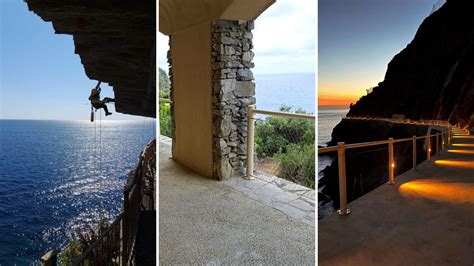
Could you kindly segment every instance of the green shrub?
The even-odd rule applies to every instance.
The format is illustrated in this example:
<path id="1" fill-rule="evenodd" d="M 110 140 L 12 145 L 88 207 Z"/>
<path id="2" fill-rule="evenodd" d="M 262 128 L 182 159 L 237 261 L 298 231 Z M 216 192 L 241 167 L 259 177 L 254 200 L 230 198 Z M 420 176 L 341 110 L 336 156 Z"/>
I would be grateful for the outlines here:
<path id="1" fill-rule="evenodd" d="M 171 137 L 172 135 L 171 119 L 171 115 L 170 104 L 168 103 L 160 103 L 159 105 L 159 109 L 160 129 L 160 134 L 166 136 Z"/>
<path id="2" fill-rule="evenodd" d="M 98 221 L 96 229 L 93 229 L 90 225 L 86 225 L 82 232 L 80 229 L 76 229 L 75 234 L 73 234 L 69 240 L 67 245 L 62 251 L 59 255 L 60 265 L 72 265 L 74 261 L 80 257 L 83 253 L 83 252 L 87 250 L 89 246 L 93 244 L 98 238 L 108 227 L 108 223 L 103 219 Z"/>
<path id="3" fill-rule="evenodd" d="M 305 186 L 315 189 L 315 144 L 308 145 L 304 145 L 290 144 L 287 148 L 286 154 L 282 152 L 275 154 L 275 157 L 280 163 L 280 168 L 279 177 L 286 179 Z"/>
<path id="4" fill-rule="evenodd" d="M 302 119 L 285 118 L 274 116 L 269 116 L 262 120 L 257 120 L 255 127 L 255 137 L 256 153 L 259 158 L 266 158 L 273 157 L 279 164 L 279 177 L 289 180 L 314 189 L 315 185 L 315 122 Z M 292 108 L 287 106 L 282 106 L 279 111 L 287 112 L 291 112 Z M 297 109 L 294 113 L 307 114 L 303 109 Z"/>
<path id="5" fill-rule="evenodd" d="M 270 157 L 279 152 L 286 152 L 287 146 L 291 144 L 307 145 L 314 144 L 315 140 L 315 133 L 314 122 L 302 119 L 285 118 L 274 116 L 268 116 L 263 121 L 257 120 L 255 127 L 255 134 L 256 152 L 259 157 Z M 280 111 L 288 112 L 291 111 L 291 107 L 281 106 Z M 295 112 L 299 113 L 306 114 L 305 110 L 299 109 Z"/>

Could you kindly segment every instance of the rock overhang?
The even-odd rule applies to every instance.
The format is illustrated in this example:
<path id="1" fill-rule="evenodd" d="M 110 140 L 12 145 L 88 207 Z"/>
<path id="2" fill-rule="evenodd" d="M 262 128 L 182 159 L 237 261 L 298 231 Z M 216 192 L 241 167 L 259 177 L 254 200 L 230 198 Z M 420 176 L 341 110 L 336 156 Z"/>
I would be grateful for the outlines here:
<path id="1" fill-rule="evenodd" d="M 87 77 L 93 80 L 97 80 L 107 83 L 113 87 L 116 101 L 115 106 L 116 111 L 122 113 L 150 117 L 156 117 L 156 65 L 155 61 L 156 39 L 156 1 L 140 0 L 136 1 L 126 0 L 119 1 L 113 0 L 23 0 L 27 3 L 28 8 L 47 22 L 51 22 L 56 34 L 65 34 L 72 35 L 75 47 L 75 53 L 79 55 Z"/>

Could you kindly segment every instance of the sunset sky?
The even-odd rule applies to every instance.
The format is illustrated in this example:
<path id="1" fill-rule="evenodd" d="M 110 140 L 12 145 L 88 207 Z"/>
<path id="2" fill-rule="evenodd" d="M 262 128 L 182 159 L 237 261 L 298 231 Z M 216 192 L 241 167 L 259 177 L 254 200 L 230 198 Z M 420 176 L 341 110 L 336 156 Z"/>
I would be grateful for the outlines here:
<path id="1" fill-rule="evenodd" d="M 370 0 L 319 0 L 318 29 L 318 59 L 319 89 L 318 96 L 318 106 L 339 105 L 347 106 L 352 102 L 356 102 L 361 96 L 366 94 L 366 90 L 377 85 L 384 77 L 389 61 L 412 40 L 420 24 L 429 15 L 436 0 L 394 0 L 390 1 Z"/>

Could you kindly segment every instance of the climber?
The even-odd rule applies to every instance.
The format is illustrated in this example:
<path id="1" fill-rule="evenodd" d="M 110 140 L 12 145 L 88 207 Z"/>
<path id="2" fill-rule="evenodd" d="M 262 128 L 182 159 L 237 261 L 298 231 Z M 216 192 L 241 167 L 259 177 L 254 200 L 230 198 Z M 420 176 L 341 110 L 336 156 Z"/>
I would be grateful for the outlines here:
<path id="1" fill-rule="evenodd" d="M 106 103 L 113 102 L 115 102 L 116 101 L 112 98 L 105 97 L 103 100 L 100 100 L 100 96 L 101 88 L 99 87 L 100 83 L 100 81 L 97 86 L 91 90 L 91 96 L 90 94 L 89 99 L 91 102 L 92 106 L 96 109 L 98 109 L 103 108 L 105 111 L 105 115 L 107 116 L 112 114 L 110 111 L 109 113 Z"/>

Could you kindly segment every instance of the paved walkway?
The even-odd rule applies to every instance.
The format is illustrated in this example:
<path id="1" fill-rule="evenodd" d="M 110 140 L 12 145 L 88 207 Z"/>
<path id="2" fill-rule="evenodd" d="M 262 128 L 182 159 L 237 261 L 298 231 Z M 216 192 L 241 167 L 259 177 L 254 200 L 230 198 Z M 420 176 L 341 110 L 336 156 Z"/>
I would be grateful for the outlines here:
<path id="1" fill-rule="evenodd" d="M 257 197 L 258 194 L 269 196 L 275 192 L 267 182 L 261 180 L 247 181 L 249 185 L 246 187 L 235 181 L 220 182 L 203 177 L 181 166 L 170 159 L 170 141 L 164 137 L 160 140 L 159 191 L 159 237 L 160 265 L 199 265 L 203 264 L 218 265 L 315 265 L 315 257 L 314 226 L 307 223 L 306 212 L 300 213 L 294 217 L 272 206 L 267 202 L 265 197 Z M 308 205 L 301 205 L 299 210 L 304 209 Z"/>
<path id="2" fill-rule="evenodd" d="M 396 186 L 383 185 L 348 205 L 352 212 L 349 216 L 340 216 L 334 213 L 319 221 L 318 226 L 319 265 L 474 265 L 474 136 L 454 136 L 453 145 L 433 158 L 431 162 L 425 162 L 419 165 L 416 171 L 410 171 L 395 178 Z"/>

